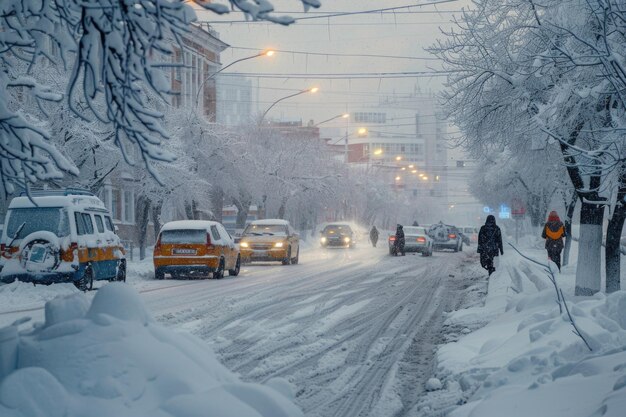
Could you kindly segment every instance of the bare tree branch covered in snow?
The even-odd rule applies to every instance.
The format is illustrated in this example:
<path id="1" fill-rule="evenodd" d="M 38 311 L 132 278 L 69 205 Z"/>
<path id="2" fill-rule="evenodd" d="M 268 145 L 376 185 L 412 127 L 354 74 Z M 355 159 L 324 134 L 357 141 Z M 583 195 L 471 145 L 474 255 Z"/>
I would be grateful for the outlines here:
<path id="1" fill-rule="evenodd" d="M 171 41 L 180 42 L 180 37 L 196 17 L 190 3 L 179 0 L 140 0 L 131 2 L 119 0 L 43 0 L 3 0 L 0 5 L 0 146 L 0 174 L 6 191 L 11 192 L 16 184 L 23 188 L 33 182 L 60 178 L 64 172 L 78 174 L 78 169 L 51 143 L 50 131 L 44 120 L 23 112 L 19 106 L 10 105 L 8 97 L 26 92 L 39 103 L 65 101 L 74 114 L 88 121 L 97 120 L 110 126 L 115 144 L 129 164 L 142 163 L 156 176 L 152 161 L 171 161 L 174 156 L 160 145 L 168 136 L 162 125 L 162 114 L 146 105 L 145 92 L 150 91 L 164 98 L 170 93 L 162 68 L 168 65 L 158 60 L 171 54 Z M 274 15 L 271 1 L 229 0 L 231 8 L 245 12 L 250 18 L 285 24 L 293 23 L 293 19 Z M 71 71 L 67 85 L 56 91 L 29 76 L 34 69 L 50 61 Z M 229 12 L 228 6 L 197 0 L 196 5 L 218 13 Z M 318 0 L 295 0 L 306 8 L 320 6 Z M 128 150 L 133 146 L 140 150 L 135 159 Z M 21 62 L 27 64 L 26 72 L 19 70 Z M 59 51 L 58 57 L 51 53 L 51 48 Z"/>

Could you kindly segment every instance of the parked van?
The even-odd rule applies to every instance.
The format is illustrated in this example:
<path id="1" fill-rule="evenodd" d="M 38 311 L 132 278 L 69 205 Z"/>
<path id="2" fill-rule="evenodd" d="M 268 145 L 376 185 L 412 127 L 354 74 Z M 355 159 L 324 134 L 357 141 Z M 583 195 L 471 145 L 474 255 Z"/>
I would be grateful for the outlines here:
<path id="1" fill-rule="evenodd" d="M 154 250 L 153 259 L 156 279 L 164 279 L 167 273 L 174 278 L 186 276 L 190 277 L 199 276 L 206 277 L 210 274 L 215 278 L 219 279 L 224 276 L 224 272 L 228 270 L 230 276 L 237 276 L 240 271 L 241 261 L 239 251 L 232 238 L 221 223 L 211 221 L 190 220 L 186 221 L 175 221 L 164 224 L 160 232 Z"/>
<path id="2" fill-rule="evenodd" d="M 2 268 L 0 278 L 4 282 L 12 282 L 17 280 L 42 284 L 48 284 L 60 282 L 72 282 L 81 290 L 93 289 L 93 280 L 126 281 L 126 261 L 124 249 L 116 233 L 110 214 L 101 200 L 89 191 L 76 189 L 32 191 L 29 196 L 23 195 L 12 200 L 7 211 L 0 246 Z"/>

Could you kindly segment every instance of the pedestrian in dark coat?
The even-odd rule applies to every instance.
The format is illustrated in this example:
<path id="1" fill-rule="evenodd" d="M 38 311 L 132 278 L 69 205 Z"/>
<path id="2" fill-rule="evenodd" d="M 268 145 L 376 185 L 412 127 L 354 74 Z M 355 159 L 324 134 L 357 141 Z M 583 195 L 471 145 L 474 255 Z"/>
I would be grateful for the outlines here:
<path id="1" fill-rule="evenodd" d="M 501 232 L 500 228 L 496 225 L 496 221 L 494 215 L 489 215 L 486 220 L 485 225 L 482 226 L 479 232 L 478 241 L 478 247 L 477 251 L 480 255 L 480 262 L 482 267 L 487 270 L 490 276 L 495 270 L 493 259 L 499 254 L 503 255 L 503 248 Z"/>
<path id="2" fill-rule="evenodd" d="M 545 239 L 545 247 L 548 253 L 548 258 L 555 263 L 560 271 L 561 269 L 561 253 L 564 247 L 564 243 L 563 239 L 566 235 L 564 224 L 561 221 L 556 211 L 551 211 L 548 217 L 548 220 L 544 226 L 541 237 Z"/>
<path id="3" fill-rule="evenodd" d="M 403 226 L 399 224 L 398 223 L 395 236 L 394 247 L 396 257 L 399 253 L 403 256 L 405 256 L 405 236 L 403 230 Z"/>
<path id="4" fill-rule="evenodd" d="M 379 237 L 379 233 L 377 229 L 374 224 L 370 232 L 370 240 L 373 246 L 375 248 Z"/>

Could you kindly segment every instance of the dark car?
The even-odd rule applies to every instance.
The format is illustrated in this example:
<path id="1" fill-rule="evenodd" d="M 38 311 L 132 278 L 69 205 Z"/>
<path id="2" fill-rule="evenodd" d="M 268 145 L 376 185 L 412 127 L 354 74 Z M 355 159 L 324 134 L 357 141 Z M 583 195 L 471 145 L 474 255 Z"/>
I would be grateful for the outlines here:
<path id="1" fill-rule="evenodd" d="M 463 237 L 460 231 L 454 226 L 445 224 L 441 222 L 431 226 L 428 231 L 429 236 L 433 239 L 433 246 L 435 250 L 451 249 L 455 252 L 462 251 L 463 249 Z"/>
<path id="2" fill-rule="evenodd" d="M 320 243 L 322 247 L 333 247 L 354 248 L 356 244 L 356 234 L 350 226 L 346 224 L 328 224 L 321 232 Z"/>

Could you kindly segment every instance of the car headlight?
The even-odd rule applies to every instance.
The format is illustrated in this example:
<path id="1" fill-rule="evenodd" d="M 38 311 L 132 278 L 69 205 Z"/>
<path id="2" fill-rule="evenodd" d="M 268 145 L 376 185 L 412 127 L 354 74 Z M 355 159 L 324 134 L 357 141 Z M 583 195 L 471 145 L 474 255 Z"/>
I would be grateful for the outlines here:
<path id="1" fill-rule="evenodd" d="M 244 248 L 248 248 L 249 246 L 250 245 L 246 242 L 240 242 L 240 247 Z"/>
<path id="2" fill-rule="evenodd" d="M 274 247 L 278 248 L 282 248 L 283 246 L 283 242 L 276 242 L 274 246 Z"/>
<path id="3" fill-rule="evenodd" d="M 345 243 L 349 243 L 351 241 L 350 237 L 345 237 L 344 240 Z"/>
<path id="4" fill-rule="evenodd" d="M 327 242 L 327 238 L 326 237 L 322 237 L 321 239 L 321 243 L 325 243 Z"/>

